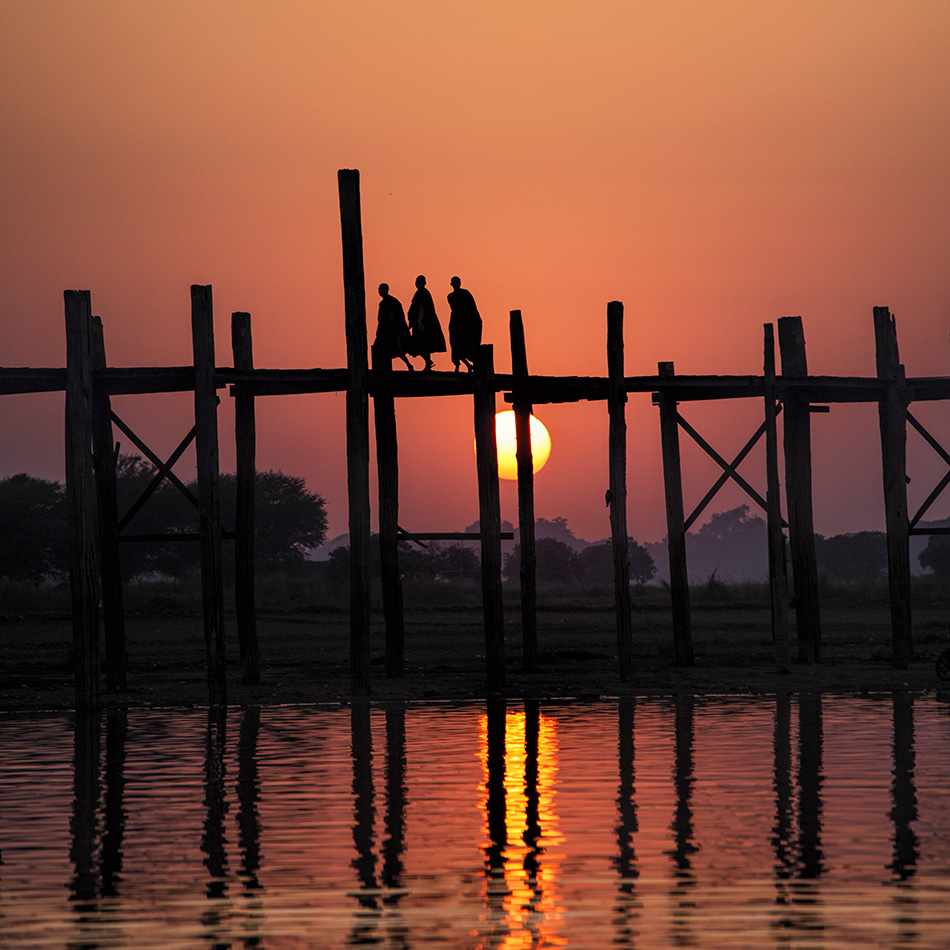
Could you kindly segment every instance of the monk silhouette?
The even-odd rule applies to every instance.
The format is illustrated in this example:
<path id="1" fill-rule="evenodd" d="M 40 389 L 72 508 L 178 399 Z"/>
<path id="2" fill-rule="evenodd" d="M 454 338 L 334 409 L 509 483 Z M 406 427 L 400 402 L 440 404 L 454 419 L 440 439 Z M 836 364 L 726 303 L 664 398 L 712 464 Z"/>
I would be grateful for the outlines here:
<path id="1" fill-rule="evenodd" d="M 442 328 L 436 312 L 431 294 L 426 287 L 426 278 L 422 274 L 416 278 L 415 284 L 417 289 L 410 304 L 408 312 L 408 322 L 412 343 L 411 354 L 424 357 L 425 362 L 424 371 L 431 371 L 434 364 L 431 358 L 431 353 L 446 352 L 446 344 Z"/>
<path id="2" fill-rule="evenodd" d="M 402 305 L 398 299 L 389 294 L 389 285 L 382 282 L 377 289 L 381 298 L 379 306 L 377 331 L 373 346 L 378 356 L 389 361 L 396 358 L 400 358 L 411 372 L 414 368 L 406 355 L 411 347 L 410 335 Z"/>
<path id="3" fill-rule="evenodd" d="M 455 372 L 459 371 L 461 362 L 465 364 L 470 373 L 473 369 L 475 353 L 481 341 L 482 331 L 482 321 L 472 294 L 466 289 L 462 288 L 460 280 L 457 276 L 453 276 L 450 281 L 453 291 L 447 295 L 451 313 L 449 325 L 449 331 L 452 360 L 455 366 Z"/>

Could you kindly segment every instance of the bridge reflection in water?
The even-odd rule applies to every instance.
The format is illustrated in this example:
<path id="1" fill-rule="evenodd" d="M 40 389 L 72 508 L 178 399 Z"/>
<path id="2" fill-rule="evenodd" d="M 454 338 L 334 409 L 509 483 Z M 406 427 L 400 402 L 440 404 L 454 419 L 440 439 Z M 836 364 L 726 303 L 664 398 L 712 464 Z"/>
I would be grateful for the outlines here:
<path id="1" fill-rule="evenodd" d="M 943 948 L 950 929 L 950 799 L 950 719 L 947 705 L 934 696 L 831 697 L 805 694 L 741 700 L 691 697 L 589 704 L 489 703 L 478 705 L 168 711 L 112 710 L 101 716 L 0 718 L 0 899 L 4 947 L 57 945 L 95 947 L 191 946 L 197 937 L 210 946 L 420 946 L 435 941 L 465 949 L 577 946 L 863 946 Z"/>

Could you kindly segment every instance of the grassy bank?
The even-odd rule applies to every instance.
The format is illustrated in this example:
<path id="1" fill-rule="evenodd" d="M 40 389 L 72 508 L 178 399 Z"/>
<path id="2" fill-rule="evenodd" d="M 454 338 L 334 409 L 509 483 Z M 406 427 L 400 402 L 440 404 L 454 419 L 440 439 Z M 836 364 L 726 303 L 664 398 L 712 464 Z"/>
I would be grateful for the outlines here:
<path id="1" fill-rule="evenodd" d="M 950 596 L 943 585 L 922 581 L 914 589 L 914 660 L 909 671 L 894 671 L 890 665 L 890 620 L 885 588 L 827 588 L 822 593 L 823 663 L 810 666 L 795 663 L 790 674 L 776 674 L 766 585 L 703 585 L 692 590 L 695 666 L 685 670 L 672 665 L 672 630 L 668 592 L 661 587 L 639 587 L 634 594 L 635 676 L 627 683 L 618 679 L 612 590 L 543 589 L 539 599 L 539 670 L 528 675 L 521 671 L 520 612 L 517 590 L 506 591 L 507 692 L 513 696 L 594 696 L 630 693 L 658 694 L 688 690 L 707 692 L 771 692 L 778 689 L 871 690 L 938 688 L 932 662 L 950 643 Z M 340 585 L 323 589 L 301 577 L 274 577 L 259 584 L 258 599 L 263 682 L 258 686 L 242 685 L 233 610 L 227 617 L 229 700 L 236 703 L 341 701 L 349 697 L 349 619 Z M 379 699 L 463 699 L 484 696 L 484 641 L 479 591 L 474 585 L 406 584 L 406 675 L 397 681 L 384 676 L 384 631 L 379 594 L 374 595 L 371 636 L 373 697 Z M 128 585 L 126 599 L 129 690 L 104 698 L 115 704 L 184 705 L 206 703 L 204 648 L 198 585 L 163 583 Z M 0 592 L 0 707 L 7 709 L 63 708 L 72 705 L 71 627 L 68 611 L 68 590 L 18 591 L 6 586 Z M 789 616 L 794 657 L 794 614 Z"/>

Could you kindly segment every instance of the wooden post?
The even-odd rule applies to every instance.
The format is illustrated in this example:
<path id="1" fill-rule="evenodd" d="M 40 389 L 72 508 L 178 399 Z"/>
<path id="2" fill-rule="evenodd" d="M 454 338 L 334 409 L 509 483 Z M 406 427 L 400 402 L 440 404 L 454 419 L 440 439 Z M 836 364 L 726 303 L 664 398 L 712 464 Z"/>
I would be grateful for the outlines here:
<path id="1" fill-rule="evenodd" d="M 345 317 L 348 379 L 346 402 L 347 463 L 350 552 L 350 642 L 351 690 L 354 696 L 368 696 L 370 692 L 369 669 L 370 602 L 370 533 L 368 399 L 365 384 L 367 369 L 367 344 L 365 290 L 360 207 L 359 172 L 354 169 L 342 169 L 337 172 L 341 214 Z"/>
<path id="2" fill-rule="evenodd" d="M 629 680 L 633 671 L 633 656 L 626 479 L 626 433 L 625 408 L 627 397 L 624 382 L 623 322 L 623 304 L 617 300 L 607 304 L 607 336 L 609 444 L 609 508 L 614 566 L 614 585 L 619 675 L 623 681 Z"/>
<path id="3" fill-rule="evenodd" d="M 906 428 L 908 397 L 904 376 L 904 367 L 900 364 L 895 321 L 887 307 L 875 307 L 873 313 L 875 335 L 877 377 L 886 383 L 886 390 L 879 402 L 879 419 L 881 438 L 888 564 L 889 599 L 892 625 L 893 666 L 898 669 L 906 669 L 913 656 L 911 615 L 911 579 L 909 549 L 909 524 L 906 485 Z"/>
<path id="4" fill-rule="evenodd" d="M 778 464 L 775 382 L 774 328 L 771 323 L 765 323 L 764 328 L 764 390 L 766 437 L 768 561 L 770 586 L 772 633 L 778 672 L 787 672 L 789 668 L 789 647 L 787 613 L 787 583 L 785 541 L 782 525 L 781 503 Z"/>
<path id="5" fill-rule="evenodd" d="M 95 372 L 107 368 L 102 321 L 98 316 L 93 316 L 91 326 L 91 362 L 93 374 L 92 413 L 92 438 L 99 521 L 99 547 L 103 616 L 105 640 L 107 689 L 111 691 L 124 691 L 127 687 L 127 658 L 123 603 L 123 591 L 119 550 L 116 463 L 111 416 L 111 399 L 96 383 Z"/>
<path id="6" fill-rule="evenodd" d="M 501 526 L 496 434 L 495 429 L 495 388 L 492 344 L 479 345 L 476 353 L 474 391 L 474 413 L 479 501 L 482 587 L 488 689 L 492 692 L 502 692 L 505 685 L 505 654 L 501 575 Z"/>
<path id="7" fill-rule="evenodd" d="M 513 408 L 515 416 L 519 518 L 521 610 L 522 620 L 523 671 L 527 673 L 535 672 L 537 664 L 537 589 L 536 574 L 537 566 L 534 497 L 533 460 L 530 431 L 530 421 L 533 407 L 530 401 L 519 395 L 518 382 L 527 382 L 528 370 L 523 322 L 521 310 L 511 310 L 510 315 L 510 333 L 512 364 L 512 375 L 515 381 Z"/>
<path id="8" fill-rule="evenodd" d="M 394 398 L 391 393 L 376 391 L 373 399 L 378 479 L 378 502 L 380 565 L 383 608 L 386 631 L 386 676 L 399 677 L 404 675 L 405 638 L 403 596 L 398 557 L 398 519 L 399 497 L 398 448 Z M 392 359 L 378 357 L 376 347 L 372 347 L 373 371 L 380 375 L 391 373 Z"/>
<path id="9" fill-rule="evenodd" d="M 672 394 L 661 390 L 657 398 L 660 416 L 662 456 L 668 529 L 668 544 L 674 637 L 675 663 L 681 666 L 691 666 L 694 661 L 690 608 L 686 548 L 686 533 L 683 500 L 676 399 Z M 671 379 L 675 374 L 673 362 L 659 362 L 657 375 Z"/>
<path id="10" fill-rule="evenodd" d="M 240 654 L 244 664 L 244 682 L 251 685 L 260 684 L 260 656 L 256 616 L 255 585 L 255 551 L 256 429 L 255 404 L 254 396 L 238 383 L 234 397 L 236 473 L 235 548 L 235 596 L 237 612 L 236 617 Z M 231 330 L 233 362 L 236 369 L 253 370 L 253 345 L 250 313 L 235 311 L 232 315 Z"/>
<path id="11" fill-rule="evenodd" d="M 217 401 L 213 328 L 212 291 L 211 285 L 192 285 L 191 290 L 195 389 L 194 393 L 195 411 L 199 528 L 202 588 L 203 623 L 206 649 L 209 702 L 212 706 L 227 704 L 225 654 L 223 575 L 222 569 L 220 507 L 218 484 L 219 466 L 217 420 Z"/>
<path id="12" fill-rule="evenodd" d="M 789 390 L 784 399 L 784 441 L 787 501 L 799 661 L 810 663 L 820 662 L 821 632 L 816 558 L 813 521 L 810 428 L 810 409 L 808 401 Z M 801 316 L 787 316 L 778 319 L 778 332 L 783 377 L 800 378 L 807 376 L 807 365 Z"/>
<path id="13" fill-rule="evenodd" d="M 65 291 L 66 361 L 65 426 L 66 499 L 67 505 L 69 564 L 72 608 L 73 658 L 77 709 L 97 708 L 100 704 L 100 658 L 98 632 L 98 581 L 95 542 L 97 513 L 93 468 L 92 439 L 91 299 L 89 291 Z"/>

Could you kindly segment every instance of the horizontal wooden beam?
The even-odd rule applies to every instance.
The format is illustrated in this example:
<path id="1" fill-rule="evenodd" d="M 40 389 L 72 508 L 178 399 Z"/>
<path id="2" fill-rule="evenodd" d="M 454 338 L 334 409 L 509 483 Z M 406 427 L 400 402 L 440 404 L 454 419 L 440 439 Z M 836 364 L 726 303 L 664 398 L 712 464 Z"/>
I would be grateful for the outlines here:
<path id="1" fill-rule="evenodd" d="M 194 390 L 194 370 L 192 366 L 174 366 L 172 367 L 110 367 L 95 371 L 93 375 L 94 385 L 102 392 L 109 395 L 140 394 L 167 392 L 185 392 Z"/>
<path id="2" fill-rule="evenodd" d="M 416 532 L 410 533 L 399 527 L 398 536 L 400 541 L 448 541 L 452 540 L 465 541 L 481 541 L 481 534 L 477 532 Z M 514 539 L 514 533 L 502 531 L 500 537 L 504 540 L 510 540 Z"/>
<path id="3" fill-rule="evenodd" d="M 59 391 L 65 391 L 66 385 L 66 368 L 0 368 L 0 394 L 10 394 Z"/>
<path id="4" fill-rule="evenodd" d="M 303 369 L 236 369 L 219 367 L 217 373 L 231 387 L 229 391 L 232 396 L 237 392 L 254 396 L 300 394 L 330 392 L 345 392 L 348 384 L 348 370 L 344 368 L 338 369 L 323 369 L 319 368 Z"/>

